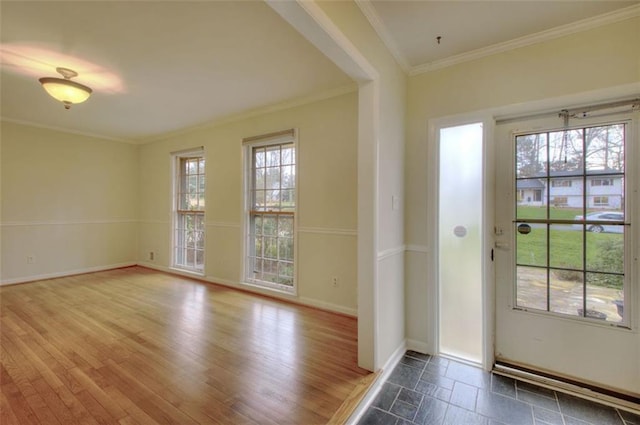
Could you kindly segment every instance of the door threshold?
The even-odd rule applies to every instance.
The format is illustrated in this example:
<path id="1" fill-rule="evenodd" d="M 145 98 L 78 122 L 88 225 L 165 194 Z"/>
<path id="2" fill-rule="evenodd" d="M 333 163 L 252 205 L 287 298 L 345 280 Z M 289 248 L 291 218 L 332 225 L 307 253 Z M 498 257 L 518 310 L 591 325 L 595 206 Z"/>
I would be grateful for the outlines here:
<path id="1" fill-rule="evenodd" d="M 640 399 L 639 397 L 575 381 L 539 371 L 512 364 L 497 361 L 493 368 L 492 372 L 499 375 L 533 384 L 556 391 L 561 392 L 581 398 L 627 411 L 636 414 L 640 414 Z"/>

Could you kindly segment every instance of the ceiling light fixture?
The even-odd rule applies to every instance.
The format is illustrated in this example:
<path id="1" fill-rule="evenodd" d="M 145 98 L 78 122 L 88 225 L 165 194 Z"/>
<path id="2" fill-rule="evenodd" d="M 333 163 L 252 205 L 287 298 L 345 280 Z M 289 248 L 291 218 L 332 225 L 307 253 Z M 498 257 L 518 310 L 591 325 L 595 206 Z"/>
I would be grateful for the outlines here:
<path id="1" fill-rule="evenodd" d="M 49 95 L 64 104 L 65 109 L 70 109 L 71 105 L 84 102 L 88 99 L 92 92 L 92 89 L 86 86 L 70 80 L 79 74 L 71 69 L 59 67 L 55 70 L 65 78 L 44 77 L 39 79 L 40 82 Z"/>

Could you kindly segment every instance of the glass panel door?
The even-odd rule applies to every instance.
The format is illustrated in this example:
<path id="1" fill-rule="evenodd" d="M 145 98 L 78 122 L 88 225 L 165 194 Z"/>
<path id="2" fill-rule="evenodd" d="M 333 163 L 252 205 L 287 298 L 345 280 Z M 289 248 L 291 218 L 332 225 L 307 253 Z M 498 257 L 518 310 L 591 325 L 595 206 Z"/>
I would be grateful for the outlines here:
<path id="1" fill-rule="evenodd" d="M 632 223 L 639 218 L 633 196 L 635 192 L 629 185 L 638 165 L 637 133 L 633 132 L 631 116 L 608 118 L 606 122 L 589 119 L 573 120 L 566 129 L 558 118 L 538 119 L 503 124 L 496 127 L 496 247 L 496 358 L 500 361 L 542 370 L 565 377 L 627 392 L 640 393 L 640 365 L 637 361 L 638 279 L 633 279 L 637 232 Z"/>

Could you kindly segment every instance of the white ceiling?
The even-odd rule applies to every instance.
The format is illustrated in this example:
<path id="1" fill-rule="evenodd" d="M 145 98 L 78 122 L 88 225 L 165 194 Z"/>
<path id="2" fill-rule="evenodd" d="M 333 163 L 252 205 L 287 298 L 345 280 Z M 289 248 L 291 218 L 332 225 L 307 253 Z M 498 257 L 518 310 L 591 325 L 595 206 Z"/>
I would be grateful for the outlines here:
<path id="1" fill-rule="evenodd" d="M 351 80 L 268 6 L 261 1 L 165 2 L 130 1 L 126 2 L 59 2 L 1 1 L 2 78 L 1 109 L 3 118 L 125 140 L 141 140 L 208 122 L 245 111 L 351 84 Z M 72 68 L 80 74 L 75 80 L 93 88 L 94 92 L 89 100 L 68 110 L 45 93 L 37 79 L 44 76 L 56 76 L 56 66 Z"/>
<path id="2" fill-rule="evenodd" d="M 518 0 L 486 1 L 478 0 L 464 1 L 452 0 L 446 1 L 356 0 L 381 37 L 407 71 L 434 69 L 440 64 L 451 64 L 452 57 L 469 55 L 480 50 L 488 52 L 499 45 L 529 38 L 542 40 L 541 33 L 556 30 L 563 27 L 572 26 L 577 29 L 583 29 L 588 20 L 598 17 L 602 23 L 603 14 L 613 15 L 631 7 L 636 15 L 640 1 L 592 0 Z M 553 34 L 545 34 L 548 38 Z M 437 43 L 438 35 L 441 42 Z"/>
<path id="3" fill-rule="evenodd" d="M 151 140 L 164 134 L 207 123 L 250 110 L 351 85 L 352 80 L 262 1 L 204 1 L 200 2 L 142 1 L 3 1 L 1 5 L 1 112 L 4 119 L 129 141 Z M 491 52 L 494 47 L 529 38 L 533 40 L 543 32 L 584 22 L 634 8 L 636 15 L 640 1 L 590 0 L 552 1 L 453 1 L 355 0 L 405 70 L 413 73 L 452 63 L 450 58 L 471 58 L 475 52 Z M 56 76 L 55 69 L 59 66 L 75 69 L 80 74 L 75 80 L 93 87 L 94 93 L 87 102 L 67 110 L 44 92 L 37 79 L 44 76 Z M 436 41 L 437 35 L 442 37 L 440 46 Z"/>

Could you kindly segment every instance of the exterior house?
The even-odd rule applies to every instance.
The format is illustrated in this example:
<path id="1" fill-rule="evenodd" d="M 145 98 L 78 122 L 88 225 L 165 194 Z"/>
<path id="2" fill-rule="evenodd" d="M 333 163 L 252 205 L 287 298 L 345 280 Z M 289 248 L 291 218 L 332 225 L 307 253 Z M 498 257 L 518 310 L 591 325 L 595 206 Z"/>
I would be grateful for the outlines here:
<path id="1" fill-rule="evenodd" d="M 546 197 L 546 192 L 545 188 L 546 186 L 541 179 L 524 179 L 522 180 L 517 180 L 517 201 L 519 205 L 534 206 L 542 206 L 546 205 L 545 201 Z"/>
<path id="2" fill-rule="evenodd" d="M 533 178 L 521 179 L 517 181 L 518 204 L 528 206 L 544 206 L 548 203 L 555 207 L 582 208 L 582 194 L 584 190 L 584 182 L 586 182 L 587 200 L 587 208 L 594 209 L 618 209 L 623 207 L 624 188 L 622 175 L 606 175 L 596 174 L 585 176 L 563 176 L 547 178 Z"/>

